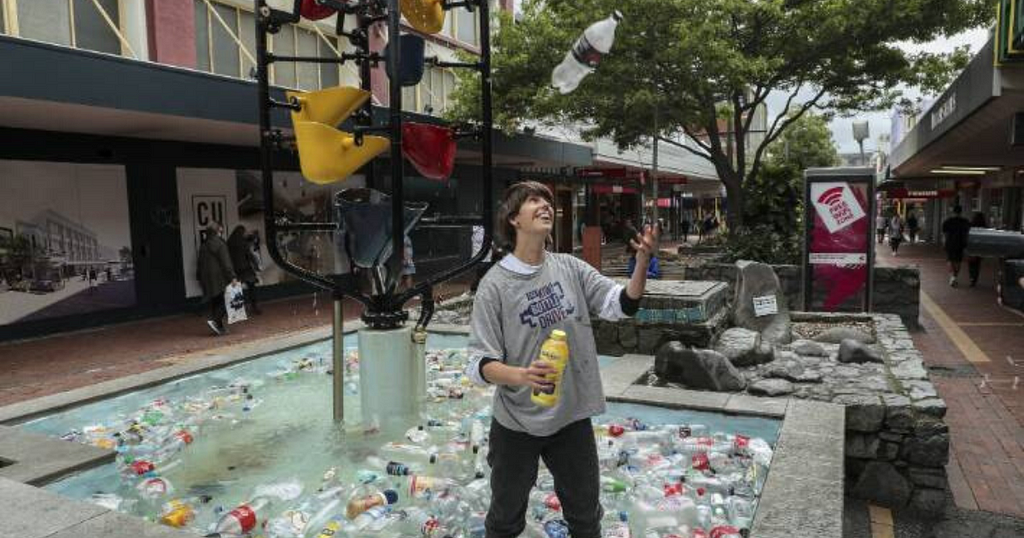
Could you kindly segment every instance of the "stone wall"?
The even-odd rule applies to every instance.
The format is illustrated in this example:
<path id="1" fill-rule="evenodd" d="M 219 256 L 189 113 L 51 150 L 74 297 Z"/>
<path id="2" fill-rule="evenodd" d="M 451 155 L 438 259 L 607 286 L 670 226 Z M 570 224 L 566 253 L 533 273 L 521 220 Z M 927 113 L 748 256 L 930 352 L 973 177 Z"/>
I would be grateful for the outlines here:
<path id="1" fill-rule="evenodd" d="M 900 318 L 895 315 L 874 315 L 876 336 L 885 356 L 885 372 L 889 390 L 877 391 L 853 390 L 832 400 L 846 405 L 847 421 L 846 443 L 847 485 L 852 495 L 895 507 L 907 504 L 928 512 L 939 512 L 945 504 L 947 483 L 945 468 L 949 455 L 949 432 L 944 420 L 946 406 L 931 383 L 922 358 Z"/>
<path id="2" fill-rule="evenodd" d="M 920 307 L 920 281 L 919 268 L 912 266 L 894 267 L 874 267 L 874 278 L 873 310 L 882 313 L 898 314 L 907 326 L 915 329 L 919 327 L 918 319 Z M 773 265 L 791 310 L 803 310 L 802 272 L 800 266 L 794 265 Z M 686 280 L 712 280 L 726 282 L 732 287 L 736 279 L 736 264 L 714 263 L 706 264 L 686 267 L 685 276 Z"/>
<path id="3" fill-rule="evenodd" d="M 844 406 L 846 414 L 845 452 L 847 489 L 851 495 L 894 508 L 910 506 L 929 512 L 941 511 L 945 503 L 947 482 L 944 468 L 949 456 L 949 431 L 943 420 L 947 408 L 930 381 L 923 360 L 900 317 L 894 314 L 837 314 L 792 312 L 794 334 L 799 338 L 792 343 L 776 345 L 770 362 L 748 366 L 738 366 L 739 360 L 732 361 L 736 371 L 742 376 L 746 393 L 755 396 L 785 397 L 827 402 Z M 842 346 L 832 336 L 837 327 L 861 335 L 873 350 L 871 361 L 855 362 L 841 351 Z M 641 383 L 691 389 L 695 387 L 669 381 L 669 368 L 661 372 L 656 358 L 654 371 Z M 619 331 L 632 331 L 628 326 L 620 322 Z M 820 341 L 805 340 L 802 336 L 815 335 Z M 605 333 L 617 334 L 614 327 Z"/>

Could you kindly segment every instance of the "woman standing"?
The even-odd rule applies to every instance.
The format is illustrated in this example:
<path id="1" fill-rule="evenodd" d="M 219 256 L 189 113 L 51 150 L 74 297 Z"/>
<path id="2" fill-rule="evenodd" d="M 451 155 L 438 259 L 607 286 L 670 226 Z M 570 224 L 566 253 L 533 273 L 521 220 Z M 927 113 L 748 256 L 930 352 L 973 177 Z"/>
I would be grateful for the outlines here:
<path id="1" fill-rule="evenodd" d="M 898 213 L 894 213 L 888 222 L 887 228 L 887 232 L 889 236 L 889 243 L 893 256 L 897 256 L 899 247 L 902 242 L 903 238 L 904 224 L 902 219 Z"/>
<path id="2" fill-rule="evenodd" d="M 256 289 L 258 282 L 258 268 L 254 266 L 253 259 L 251 237 L 246 234 L 246 228 L 240 224 L 235 227 L 228 240 L 228 246 L 232 263 L 238 280 L 243 283 L 245 288 L 244 295 L 250 311 L 254 314 L 261 314 L 257 299 Z"/>
<path id="3" fill-rule="evenodd" d="M 540 458 L 552 474 L 564 517 L 574 538 L 601 538 L 602 508 L 599 501 L 599 469 L 591 417 L 603 413 L 605 408 L 591 318 L 592 314 L 611 321 L 635 314 L 644 291 L 649 260 L 657 250 L 659 231 L 648 226 L 629 241 L 637 253 L 637 263 L 628 285 L 619 285 L 571 254 L 550 253 L 546 249 L 555 219 L 552 193 L 544 184 L 524 181 L 507 189 L 498 217 L 498 229 L 507 254 L 482 278 L 473 304 L 467 375 L 477 384 L 496 384 L 488 459 L 491 469 L 492 499 L 485 523 L 487 538 L 514 537 L 525 531 L 528 496 L 536 481 Z M 542 345 L 555 328 L 566 333 L 571 356 L 559 382 L 560 399 L 551 407 L 539 406 L 531 401 L 532 390 L 549 391 L 553 386 L 546 376 L 555 372 L 547 362 L 535 360 Z"/>

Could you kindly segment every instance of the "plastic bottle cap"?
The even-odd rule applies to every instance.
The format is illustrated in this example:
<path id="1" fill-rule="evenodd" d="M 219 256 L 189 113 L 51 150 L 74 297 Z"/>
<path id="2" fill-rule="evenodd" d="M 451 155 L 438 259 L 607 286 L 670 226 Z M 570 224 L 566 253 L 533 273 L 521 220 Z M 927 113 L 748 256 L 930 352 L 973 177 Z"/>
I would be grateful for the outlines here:
<path id="1" fill-rule="evenodd" d="M 552 331 L 550 337 L 557 340 L 565 340 L 566 338 L 566 334 L 564 331 L 556 329 Z"/>
<path id="2" fill-rule="evenodd" d="M 396 503 L 398 499 L 398 495 L 396 491 L 391 489 L 383 490 L 383 494 L 388 504 L 392 504 Z"/>

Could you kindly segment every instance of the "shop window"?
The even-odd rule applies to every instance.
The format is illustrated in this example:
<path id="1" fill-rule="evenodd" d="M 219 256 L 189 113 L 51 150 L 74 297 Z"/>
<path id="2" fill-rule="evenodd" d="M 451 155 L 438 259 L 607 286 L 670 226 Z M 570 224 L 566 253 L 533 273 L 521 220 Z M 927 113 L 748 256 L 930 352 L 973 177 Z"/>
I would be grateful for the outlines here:
<path id="1" fill-rule="evenodd" d="M 249 52 L 254 59 L 256 54 L 255 33 L 255 16 L 250 12 L 243 10 L 239 10 L 239 38 L 243 45 L 245 51 Z M 242 69 L 242 77 L 247 79 L 251 78 L 251 74 L 255 72 L 256 64 L 248 58 L 250 57 L 242 53 L 241 59 Z"/>
<path id="2" fill-rule="evenodd" d="M 21 37 L 62 45 L 71 46 L 71 16 L 70 5 L 67 0 L 22 0 L 17 3 L 17 10 L 19 33 Z"/>
<path id="3" fill-rule="evenodd" d="M 256 67 L 255 18 L 252 12 L 234 6 L 201 0 L 193 0 L 195 9 L 197 69 L 247 79 L 252 78 Z M 270 36 L 269 49 L 276 54 L 287 56 L 332 56 L 341 45 L 337 38 L 304 26 L 285 25 L 278 34 Z M 339 64 L 322 64 L 281 62 L 271 65 L 271 83 L 279 86 L 309 90 L 338 86 L 341 77 Z M 224 25 L 215 15 L 220 15 Z"/>
<path id="4" fill-rule="evenodd" d="M 454 13 L 456 17 L 456 37 L 458 40 L 471 45 L 477 45 L 477 12 L 470 12 L 464 8 L 460 8 L 449 13 Z"/>
<path id="5" fill-rule="evenodd" d="M 8 0 L 7 7 L 12 14 L 16 14 L 16 24 L 11 20 L 6 20 L 2 9 L 0 9 L 0 31 L 21 37 L 56 44 L 114 54 L 122 54 L 121 42 L 117 32 L 105 18 L 104 13 L 115 26 L 119 25 L 120 16 L 118 0 L 98 0 L 99 7 L 91 0 Z"/>
<path id="6" fill-rule="evenodd" d="M 407 86 L 402 88 L 402 110 L 407 111 L 414 112 L 418 111 L 416 102 L 417 96 L 416 86 Z"/>
<path id="7" fill-rule="evenodd" d="M 239 36 L 237 13 L 235 8 L 219 4 L 212 5 L 220 19 L 213 15 L 210 22 L 210 30 L 212 50 L 213 72 L 224 75 L 236 77 L 240 77 L 240 51 L 237 43 L 232 35 Z"/>
<path id="8" fill-rule="evenodd" d="M 292 26 L 283 26 L 279 33 L 273 36 L 272 51 L 278 55 L 285 56 L 294 56 L 296 51 L 295 44 L 295 28 Z M 296 74 L 295 63 L 291 62 L 276 62 L 274 65 L 274 83 L 277 85 L 292 88 L 296 87 Z"/>
<path id="9" fill-rule="evenodd" d="M 196 56 L 196 69 L 206 71 L 211 71 L 210 46 L 210 29 L 209 24 L 210 18 L 207 5 L 201 0 L 195 0 L 194 5 L 195 36 Z"/>
<path id="10" fill-rule="evenodd" d="M 339 86 L 340 84 L 339 70 L 341 66 L 338 64 L 321 64 L 320 69 L 320 82 L 322 88 L 327 88 Z M 317 41 L 320 56 L 337 56 L 335 50 L 340 51 L 338 40 L 327 36 L 327 42 L 322 38 L 317 35 Z"/>
<path id="11" fill-rule="evenodd" d="M 100 11 L 96 7 L 92 0 L 74 0 L 74 35 L 75 47 L 114 54 L 121 55 L 121 42 Z M 119 19 L 119 9 L 118 0 L 98 0 L 100 5 L 107 16 L 117 25 Z"/>
<path id="12" fill-rule="evenodd" d="M 319 88 L 319 77 L 318 70 L 319 64 L 309 63 L 297 63 L 296 65 L 298 88 L 305 90 L 314 90 Z M 297 48 L 297 52 L 299 56 L 318 56 L 317 38 L 318 38 L 315 32 L 300 28 L 296 28 Z"/>

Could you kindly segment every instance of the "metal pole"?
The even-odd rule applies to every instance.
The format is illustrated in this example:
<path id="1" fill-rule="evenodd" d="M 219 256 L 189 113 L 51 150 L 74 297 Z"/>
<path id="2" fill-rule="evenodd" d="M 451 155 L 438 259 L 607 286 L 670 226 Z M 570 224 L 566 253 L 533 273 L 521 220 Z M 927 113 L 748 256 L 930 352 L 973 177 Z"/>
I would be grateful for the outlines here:
<path id="1" fill-rule="evenodd" d="M 653 153 L 652 176 L 653 200 L 653 206 L 652 215 L 653 219 L 652 226 L 658 222 L 659 211 L 658 204 L 659 195 L 658 172 L 658 161 L 659 153 L 658 148 L 659 144 L 658 127 L 658 109 L 655 107 L 654 120 L 654 144 Z"/>
<path id="2" fill-rule="evenodd" d="M 343 297 L 337 294 L 334 299 L 333 318 L 333 340 L 332 344 L 333 366 L 333 384 L 332 388 L 333 398 L 333 418 L 336 423 L 344 424 L 344 353 L 343 330 Z"/>
<path id="3" fill-rule="evenodd" d="M 399 80 L 400 44 L 400 18 L 401 14 L 399 0 L 388 0 L 387 26 L 388 30 L 388 56 L 387 61 L 392 67 L 392 77 L 389 77 L 389 136 L 391 140 L 390 157 L 392 208 L 392 260 L 404 260 L 404 196 L 403 189 L 404 171 L 402 149 L 402 88 Z M 395 272 L 400 272 L 403 263 L 392 263 Z M 396 309 L 401 309 L 401 305 L 392 305 Z"/>

